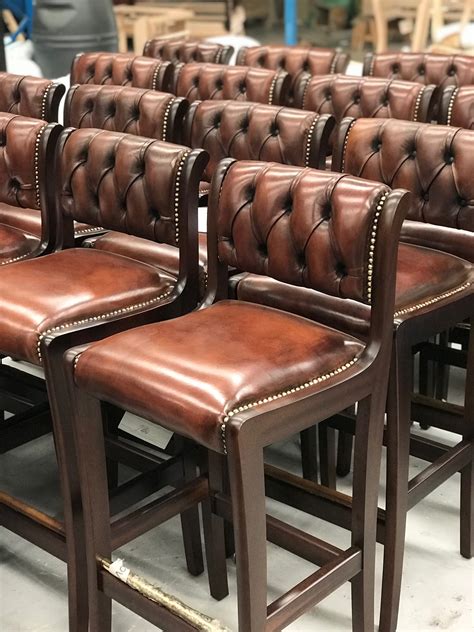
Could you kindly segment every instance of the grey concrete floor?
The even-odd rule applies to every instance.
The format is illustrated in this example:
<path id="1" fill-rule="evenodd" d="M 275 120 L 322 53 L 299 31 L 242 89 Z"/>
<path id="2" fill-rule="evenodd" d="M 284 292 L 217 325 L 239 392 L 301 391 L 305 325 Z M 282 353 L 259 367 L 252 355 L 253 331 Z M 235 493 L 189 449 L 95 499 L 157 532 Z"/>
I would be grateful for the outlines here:
<path id="1" fill-rule="evenodd" d="M 459 530 L 458 506 L 459 498 L 459 477 L 455 476 L 433 493 L 409 513 L 407 533 L 403 591 L 398 631 L 453 630 L 466 632 L 473 629 L 473 603 L 474 579 L 472 562 L 461 557 L 458 550 Z M 0 532 L 0 629 L 5 632 L 67 632 L 66 569 L 64 564 L 3 528 Z M 184 563 L 179 520 L 174 519 L 134 541 L 116 552 L 132 570 L 147 577 L 199 610 L 218 618 L 233 630 L 237 630 L 235 565 L 229 561 L 230 595 L 219 603 L 209 597 L 206 573 L 196 579 L 188 575 Z M 46 436 L 3 456 L 1 460 L 0 486 L 39 506 L 54 515 L 60 516 L 60 505 L 53 447 L 50 436 Z M 341 632 L 351 629 L 350 592 L 348 585 L 341 588 L 287 629 L 296 632 L 319 630 L 325 632 Z M 273 599 L 312 572 L 314 567 L 272 545 L 268 545 L 269 573 L 269 599 Z M 272 501 L 268 501 L 268 509 L 270 513 L 341 547 L 347 547 L 349 542 L 348 532 Z M 114 604 L 113 632 L 150 632 L 157 629 L 118 604 Z M 299 448 L 296 440 L 271 447 L 267 455 L 270 462 L 296 472 L 299 468 Z M 377 601 L 379 600 L 383 549 L 377 546 Z M 350 493 L 351 478 L 338 481 L 339 490 Z M 411 475 L 423 469 L 423 462 L 412 458 Z M 429 430 L 426 434 L 440 439 L 453 439 L 445 433 Z M 383 505 L 384 487 L 382 470 L 381 485 L 381 505 Z M 460 387 L 459 375 L 455 377 Z"/>

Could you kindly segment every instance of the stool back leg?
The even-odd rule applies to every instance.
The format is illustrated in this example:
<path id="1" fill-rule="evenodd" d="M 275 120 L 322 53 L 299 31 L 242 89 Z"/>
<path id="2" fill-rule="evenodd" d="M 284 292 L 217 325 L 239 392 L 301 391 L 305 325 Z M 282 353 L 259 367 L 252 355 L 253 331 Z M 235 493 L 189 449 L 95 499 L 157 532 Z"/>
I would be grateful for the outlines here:
<path id="1" fill-rule="evenodd" d="M 396 630 L 402 578 L 408 496 L 409 453 L 410 441 L 411 396 L 413 380 L 413 365 L 410 345 L 403 343 L 402 336 L 397 334 L 393 344 L 387 406 L 387 462 L 386 485 L 386 509 L 383 574 L 380 623 L 380 630 L 384 632 Z"/>
<path id="2" fill-rule="evenodd" d="M 385 407 L 385 399 L 370 396 L 359 402 L 356 423 L 353 484 L 352 527 L 352 545 L 362 548 L 362 571 L 351 580 L 353 632 L 367 632 L 374 629 L 374 587 L 377 517 L 379 481 L 383 433 L 383 422 Z"/>
<path id="3" fill-rule="evenodd" d="M 466 427 L 466 433 L 463 438 L 470 440 L 472 444 L 472 458 L 470 463 L 461 470 L 460 524 L 460 551 L 462 556 L 466 558 L 471 558 L 474 554 L 474 338 L 473 329 L 474 319 L 470 318 L 470 324 L 469 345 L 468 349 L 466 379 L 465 402 L 464 411 Z"/>

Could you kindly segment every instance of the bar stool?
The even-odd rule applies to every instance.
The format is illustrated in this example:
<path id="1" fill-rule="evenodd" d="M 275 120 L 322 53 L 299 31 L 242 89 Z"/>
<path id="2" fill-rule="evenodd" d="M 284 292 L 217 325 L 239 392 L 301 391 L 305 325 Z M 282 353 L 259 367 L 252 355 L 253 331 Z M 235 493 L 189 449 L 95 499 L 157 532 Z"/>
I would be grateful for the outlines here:
<path id="1" fill-rule="evenodd" d="M 69 337 L 87 341 L 136 325 L 182 314 L 194 308 L 198 301 L 197 230 L 198 185 L 207 160 L 206 152 L 141 137 L 95 129 L 69 130 L 64 131 L 59 139 L 54 182 L 58 207 L 62 218 L 64 250 L 30 261 L 23 261 L 5 267 L 0 275 L 2 306 L 0 313 L 0 353 L 44 368 L 48 388 L 64 509 L 64 524 L 4 492 L 0 496 L 0 520 L 2 525 L 38 545 L 68 563 L 68 579 L 70 630 L 87 630 L 88 610 L 86 585 L 81 580 L 81 567 L 84 563 L 82 519 L 73 513 L 80 505 L 75 453 L 66 449 L 58 424 L 68 405 L 64 399 L 65 410 L 56 400 L 55 376 L 62 371 L 61 352 L 55 357 L 50 349 L 59 350 Z M 143 263 L 115 254 L 73 247 L 73 223 L 74 219 L 179 247 L 180 257 L 179 274 L 175 278 Z M 191 507 L 183 515 L 183 529 L 190 572 L 203 572 L 197 512 Z M 167 479 L 168 483 L 185 476 L 183 464 L 178 459 Z M 122 543 L 134 536 L 125 526 L 117 537 Z"/>
<path id="2" fill-rule="evenodd" d="M 294 101 L 295 94 L 301 84 L 305 84 L 309 77 L 331 73 L 345 73 L 351 57 L 346 53 L 331 49 L 301 46 L 261 45 L 262 46 L 244 47 L 239 50 L 236 64 L 275 70 L 279 69 L 287 71 L 291 77 L 291 84 L 286 104 L 299 107 Z"/>
<path id="3" fill-rule="evenodd" d="M 207 63 L 228 64 L 234 51 L 232 46 L 201 40 L 194 40 L 182 38 L 163 38 L 157 37 L 146 41 L 142 55 L 174 63 L 185 63 L 194 62 Z"/>
<path id="4" fill-rule="evenodd" d="M 269 163 L 225 160 L 220 164 L 212 183 L 209 211 L 209 281 L 206 307 L 181 318 L 119 334 L 91 346 L 72 349 L 67 354 L 67 387 L 56 382 L 55 392 L 68 402 L 69 414 L 61 420 L 66 440 L 74 440 L 80 471 L 88 557 L 92 632 L 110 630 L 110 600 L 116 599 L 159 626 L 175 630 L 189 630 L 189 619 L 174 598 L 169 597 L 164 608 L 157 589 L 152 593 L 159 603 L 152 603 L 143 595 L 145 583 L 111 560 L 112 551 L 106 489 L 102 483 L 104 466 L 103 437 L 99 399 L 111 402 L 188 437 L 209 450 L 209 490 L 216 534 L 207 542 L 222 545 L 217 520 L 232 513 L 236 539 L 239 613 L 239 631 L 280 630 L 347 580 L 353 583 L 353 630 L 373 629 L 373 617 L 376 504 L 392 326 L 395 264 L 399 230 L 408 206 L 408 194 L 348 176 Z M 288 436 L 359 400 L 352 543 L 345 552 L 267 516 L 270 539 L 322 567 L 266 608 L 266 530 L 263 447 Z M 370 332 L 367 341 L 278 310 L 228 300 L 228 266 L 273 276 L 283 283 L 302 285 L 370 308 Z M 170 516 L 172 496 L 145 512 L 154 524 Z M 230 469 L 232 501 L 220 490 L 220 469 L 224 457 Z M 193 483 L 196 495 L 202 486 L 202 476 Z M 175 496 L 175 512 L 182 506 Z"/>
<path id="5" fill-rule="evenodd" d="M 197 100 L 228 100 L 249 101 L 274 105 L 284 105 L 290 85 L 290 77 L 287 72 L 240 66 L 225 66 L 218 64 L 187 63 L 176 66 L 170 91 L 175 94 L 186 98 L 191 102 Z"/>

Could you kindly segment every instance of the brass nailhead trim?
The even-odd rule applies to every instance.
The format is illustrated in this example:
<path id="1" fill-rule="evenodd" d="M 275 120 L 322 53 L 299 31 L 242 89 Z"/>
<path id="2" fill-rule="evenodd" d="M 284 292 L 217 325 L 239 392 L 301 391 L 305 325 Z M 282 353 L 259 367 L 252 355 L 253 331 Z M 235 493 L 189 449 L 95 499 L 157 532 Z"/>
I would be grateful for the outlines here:
<path id="1" fill-rule="evenodd" d="M 157 90 L 157 85 L 159 72 L 162 64 L 161 63 L 157 63 L 157 65 L 153 73 L 152 82 L 152 89 Z"/>
<path id="2" fill-rule="evenodd" d="M 304 111 L 305 108 L 305 106 L 307 95 L 308 93 L 311 80 L 311 77 L 309 77 L 306 83 L 303 93 L 303 95 L 301 107 Z"/>
<path id="3" fill-rule="evenodd" d="M 373 53 L 372 57 L 371 62 L 369 69 L 369 76 L 373 76 L 374 69 L 375 63 L 375 56 Z"/>
<path id="4" fill-rule="evenodd" d="M 175 223 L 175 239 L 177 243 L 179 240 L 179 213 L 180 191 L 180 183 L 181 175 L 183 170 L 184 164 L 191 152 L 191 150 L 183 154 L 177 169 L 176 175 L 175 186 L 174 211 Z"/>
<path id="5" fill-rule="evenodd" d="M 418 94 L 415 102 L 414 115 L 413 120 L 416 121 L 418 120 L 419 110 L 422 98 L 423 95 L 426 88 L 426 86 L 423 86 L 420 90 Z"/>
<path id="6" fill-rule="evenodd" d="M 342 156 L 341 167 L 341 171 L 344 172 L 345 166 L 345 157 L 348 143 L 349 135 L 353 127 L 356 122 L 355 118 L 349 126 L 346 133 L 344 141 Z"/>
<path id="7" fill-rule="evenodd" d="M 37 351 L 39 362 L 42 363 L 41 346 L 41 342 L 48 334 L 61 331 L 78 325 L 82 325 L 91 322 L 97 322 L 105 320 L 110 317 L 119 315 L 141 309 L 160 301 L 172 293 L 173 289 L 170 289 L 154 298 L 136 304 L 111 311 L 107 313 L 74 321 L 53 327 L 38 334 Z"/>
<path id="8" fill-rule="evenodd" d="M 46 115 L 47 101 L 49 93 L 51 90 L 56 84 L 52 81 L 45 89 L 45 90 L 42 97 L 41 110 L 41 117 L 42 119 L 46 119 Z"/>
<path id="9" fill-rule="evenodd" d="M 15 257 L 1 262 L 0 265 L 3 265 L 1 266 L 8 264 L 21 260 L 29 256 L 30 253 L 27 253 L 20 256 Z"/>
<path id="10" fill-rule="evenodd" d="M 447 118 L 446 124 L 451 127 L 452 114 L 457 94 L 458 94 L 460 88 L 456 88 L 453 92 L 452 94 L 448 105 Z"/>
<path id="11" fill-rule="evenodd" d="M 176 97 L 172 97 L 167 105 L 164 115 L 162 133 L 162 141 L 166 141 L 168 122 L 170 111 L 173 104 L 176 100 Z"/>
<path id="12" fill-rule="evenodd" d="M 269 92 L 269 102 L 268 100 L 269 105 L 272 105 L 273 104 L 274 92 L 277 80 L 278 80 L 279 76 L 279 74 L 276 74 L 272 81 Z"/>
<path id="13" fill-rule="evenodd" d="M 372 225 L 369 248 L 369 254 L 367 270 L 367 300 L 368 304 L 371 304 L 372 292 L 372 283 L 376 238 L 379 218 L 388 195 L 388 193 L 382 194 L 382 196 L 376 208 Z"/>
<path id="14" fill-rule="evenodd" d="M 75 236 L 89 233 L 93 233 L 97 231 L 104 230 L 106 230 L 104 228 L 100 227 L 91 227 L 91 228 L 74 231 Z"/>
<path id="15" fill-rule="evenodd" d="M 309 129 L 306 143 L 305 156 L 305 166 L 309 166 L 309 165 L 311 150 L 312 139 L 315 128 L 319 118 L 319 115 L 316 115 Z"/>
<path id="16" fill-rule="evenodd" d="M 395 318 L 399 316 L 408 314 L 433 304 L 450 297 L 468 288 L 472 284 L 469 282 L 467 282 L 455 289 L 448 291 L 430 299 L 419 303 L 409 307 L 401 309 L 395 312 L 394 316 Z"/>
<path id="17" fill-rule="evenodd" d="M 358 361 L 359 357 L 355 356 L 352 360 L 337 368 L 332 371 L 312 379 L 295 387 L 289 388 L 274 395 L 269 396 L 253 402 L 236 407 L 227 413 L 224 417 L 220 426 L 221 437 L 224 454 L 227 454 L 226 435 L 226 425 L 231 418 L 238 413 L 246 411 L 250 409 L 290 395 L 325 381 L 346 370 L 352 366 Z"/>
<path id="18" fill-rule="evenodd" d="M 39 175 L 39 161 L 40 145 L 42 138 L 47 126 L 47 124 L 42 127 L 37 136 L 35 141 L 34 158 L 34 169 L 35 189 L 35 193 L 36 203 L 39 210 L 41 210 L 40 182 Z"/>
<path id="19" fill-rule="evenodd" d="M 329 71 L 329 74 L 333 74 L 335 72 L 335 68 L 338 60 L 339 55 L 340 54 L 336 53 L 333 58 Z"/>

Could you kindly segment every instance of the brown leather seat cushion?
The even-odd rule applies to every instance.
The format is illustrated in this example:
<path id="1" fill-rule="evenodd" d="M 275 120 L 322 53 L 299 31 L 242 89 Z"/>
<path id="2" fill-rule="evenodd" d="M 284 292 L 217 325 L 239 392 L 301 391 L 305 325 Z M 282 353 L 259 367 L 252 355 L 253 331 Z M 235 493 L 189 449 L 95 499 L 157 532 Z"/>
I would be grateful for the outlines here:
<path id="1" fill-rule="evenodd" d="M 35 236 L 13 227 L 4 224 L 0 224 L 0 265 L 4 265 L 11 262 L 16 259 L 25 257 L 32 253 L 38 245 L 39 241 Z"/>
<path id="2" fill-rule="evenodd" d="M 465 260 L 443 252 L 427 248 L 402 243 L 399 247 L 395 307 L 397 311 L 411 308 L 410 313 L 414 312 L 417 305 L 441 297 L 445 293 L 458 288 L 469 282 L 474 283 L 474 266 Z M 237 283 L 235 294 L 238 299 L 281 308 L 309 318 L 322 318 L 320 311 L 324 308 L 319 304 L 318 294 L 311 289 L 289 286 L 269 278 L 248 274 Z M 343 317 L 338 326 L 363 334 L 364 330 L 363 322 L 364 312 L 360 305 L 352 301 L 342 301 L 331 297 L 329 308 L 341 313 Z M 369 313 L 366 309 L 365 317 L 369 318 Z M 327 322 L 331 322 L 331 314 Z"/>
<path id="3" fill-rule="evenodd" d="M 100 250 L 114 253 L 152 265 L 161 271 L 177 279 L 179 272 L 179 252 L 178 248 L 165 244 L 157 243 L 130 235 L 112 231 L 103 235 L 87 240 L 84 245 Z M 199 272 L 201 297 L 205 291 L 207 274 L 207 235 L 199 232 Z"/>
<path id="4" fill-rule="evenodd" d="M 0 294 L 3 298 L 0 313 L 0 353 L 38 364 L 41 360 L 39 353 L 39 342 L 46 331 L 82 320 L 101 316 L 149 301 L 155 301 L 174 286 L 174 279 L 150 266 L 118 255 L 80 248 L 67 250 L 5 267 L 0 276 Z"/>
<path id="5" fill-rule="evenodd" d="M 15 207 L 0 202 L 0 221 L 11 226 L 27 232 L 39 239 L 41 236 L 41 212 L 35 209 Z M 77 236 L 101 230 L 86 223 L 74 222 L 75 234 Z"/>
<path id="6" fill-rule="evenodd" d="M 359 355 L 364 347 L 357 339 L 294 315 L 264 307 L 236 301 L 225 301 L 176 319 L 127 331 L 94 344 L 81 355 L 76 368 L 76 384 L 95 395 L 198 441 L 214 449 L 223 450 L 221 428 L 225 415 L 235 408 L 280 393 L 338 369 Z"/>

